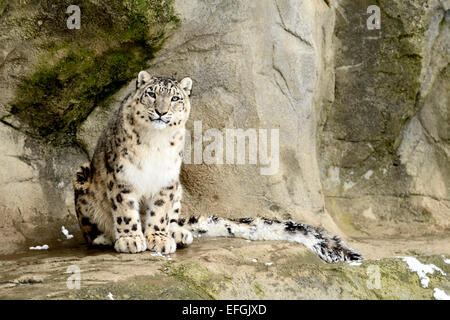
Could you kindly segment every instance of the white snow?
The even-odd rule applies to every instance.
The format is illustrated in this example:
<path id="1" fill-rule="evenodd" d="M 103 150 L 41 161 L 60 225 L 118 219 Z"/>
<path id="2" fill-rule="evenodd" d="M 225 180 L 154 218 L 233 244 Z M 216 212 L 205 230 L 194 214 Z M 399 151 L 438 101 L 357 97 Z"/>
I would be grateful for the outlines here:
<path id="1" fill-rule="evenodd" d="M 450 259 L 444 259 L 444 263 L 449 264 L 450 264 Z"/>
<path id="2" fill-rule="evenodd" d="M 266 262 L 265 264 L 266 266 L 270 266 L 274 264 L 271 262 Z"/>
<path id="3" fill-rule="evenodd" d="M 446 294 L 446 292 L 445 291 L 438 288 L 434 288 L 434 298 L 437 300 L 450 300 L 450 295 Z"/>
<path id="4" fill-rule="evenodd" d="M 46 244 L 42 246 L 39 246 L 29 247 L 30 250 L 46 250 L 50 247 Z"/>
<path id="5" fill-rule="evenodd" d="M 174 259 L 168 255 L 168 256 L 163 255 L 161 252 L 157 252 L 155 253 L 151 253 L 150 255 L 154 257 L 162 257 L 167 258 L 168 261 L 170 261 Z"/>
<path id="6" fill-rule="evenodd" d="M 152 253 L 151 256 L 159 256 L 163 257 L 162 253 L 160 252 L 156 252 L 158 253 Z"/>
<path id="7" fill-rule="evenodd" d="M 108 297 L 110 300 L 114 300 L 114 298 L 111 292 L 108 293 Z"/>
<path id="8" fill-rule="evenodd" d="M 417 273 L 421 283 L 422 287 L 427 288 L 429 283 L 430 279 L 427 275 L 428 274 L 434 274 L 434 271 L 439 271 L 442 275 L 446 275 L 441 269 L 436 266 L 432 264 L 423 264 L 418 260 L 414 257 L 399 257 L 408 264 L 408 268 L 413 272 Z"/>
<path id="9" fill-rule="evenodd" d="M 352 262 L 348 262 L 349 265 L 352 266 L 360 266 L 363 264 L 361 262 L 353 261 Z"/>
<path id="10" fill-rule="evenodd" d="M 252 259 L 252 262 L 257 263 L 258 262 L 257 259 Z"/>
<path id="11" fill-rule="evenodd" d="M 62 233 L 66 236 L 67 239 L 72 239 L 73 237 L 73 235 L 69 234 L 68 230 L 63 226 L 61 228 Z"/>

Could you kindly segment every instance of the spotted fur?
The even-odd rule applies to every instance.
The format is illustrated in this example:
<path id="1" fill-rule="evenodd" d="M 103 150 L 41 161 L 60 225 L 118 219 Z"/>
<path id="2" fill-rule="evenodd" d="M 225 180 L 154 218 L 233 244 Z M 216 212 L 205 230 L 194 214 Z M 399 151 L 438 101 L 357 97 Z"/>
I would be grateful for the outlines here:
<path id="1" fill-rule="evenodd" d="M 147 249 L 168 254 L 174 252 L 177 245 L 183 246 L 192 243 L 192 234 L 177 224 L 181 206 L 182 188 L 179 182 L 179 174 L 184 146 L 185 124 L 190 112 L 190 104 L 189 97 L 192 85 L 191 78 L 185 78 L 179 82 L 171 78 L 153 77 L 143 70 L 138 76 L 136 90 L 125 98 L 100 137 L 91 162 L 83 165 L 74 176 L 75 205 L 78 221 L 88 243 L 96 245 L 114 245 L 117 252 L 140 252 Z"/>
<path id="2" fill-rule="evenodd" d="M 133 253 L 150 250 L 168 254 L 173 253 L 177 247 L 189 245 L 193 240 L 193 236 L 230 237 L 239 237 L 254 240 L 282 240 L 302 243 L 328 262 L 355 260 L 362 259 L 358 253 L 344 244 L 338 237 L 329 236 L 324 230 L 291 221 L 282 221 L 257 218 L 226 219 L 215 217 L 200 217 L 180 218 L 182 187 L 179 181 L 179 176 L 184 146 L 185 124 L 190 114 L 190 102 L 189 97 L 192 86 L 192 79 L 185 78 L 179 82 L 169 78 L 151 77 L 146 71 L 141 71 L 138 76 L 136 90 L 125 98 L 100 137 L 92 159 L 78 170 L 74 178 L 75 202 L 76 214 L 85 238 L 88 243 L 95 245 L 113 245 L 116 251 Z"/>
<path id="3" fill-rule="evenodd" d="M 317 254 L 319 257 L 328 262 L 337 262 L 344 261 L 361 260 L 362 256 L 353 249 L 348 246 L 337 236 L 330 236 L 324 229 L 310 226 L 300 223 L 296 223 L 290 220 L 282 221 L 256 217 L 252 218 L 226 219 L 213 216 L 207 217 L 202 216 L 198 217 L 192 216 L 188 220 L 180 221 L 181 226 L 185 227 L 193 233 L 194 237 L 234 237 L 252 240 L 277 240 L 301 243 Z"/>

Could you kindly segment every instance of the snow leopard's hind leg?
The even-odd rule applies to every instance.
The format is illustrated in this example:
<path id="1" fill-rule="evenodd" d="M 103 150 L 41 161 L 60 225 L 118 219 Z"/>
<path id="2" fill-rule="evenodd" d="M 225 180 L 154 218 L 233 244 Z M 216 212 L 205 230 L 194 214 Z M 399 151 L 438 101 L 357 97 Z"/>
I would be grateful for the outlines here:
<path id="1" fill-rule="evenodd" d="M 232 219 L 220 218 L 213 216 L 207 217 L 201 216 L 199 217 L 192 217 L 187 221 L 180 221 L 190 229 L 194 235 L 205 237 L 234 237 L 252 240 L 276 240 L 301 243 L 314 252 L 322 259 L 328 262 L 332 262 L 362 260 L 363 258 L 357 251 L 349 247 L 338 236 L 330 236 L 324 229 L 315 227 L 300 223 L 296 223 L 290 220 L 282 221 L 263 218 L 252 218 Z"/>
<path id="2" fill-rule="evenodd" d="M 94 222 L 93 213 L 93 207 L 96 202 L 90 189 L 91 168 L 89 162 L 81 166 L 79 170 L 77 171 L 73 182 L 74 190 L 75 206 L 76 216 L 86 242 L 90 245 L 111 246 L 113 243 L 111 237 L 101 231 L 98 224 Z"/>
<path id="3" fill-rule="evenodd" d="M 191 232 L 187 229 L 179 224 L 180 219 L 179 218 L 181 211 L 182 187 L 180 183 L 176 183 L 171 190 L 173 193 L 173 204 L 169 212 L 169 236 L 174 239 L 178 247 L 185 247 L 191 244 L 193 240 L 193 236 Z"/>

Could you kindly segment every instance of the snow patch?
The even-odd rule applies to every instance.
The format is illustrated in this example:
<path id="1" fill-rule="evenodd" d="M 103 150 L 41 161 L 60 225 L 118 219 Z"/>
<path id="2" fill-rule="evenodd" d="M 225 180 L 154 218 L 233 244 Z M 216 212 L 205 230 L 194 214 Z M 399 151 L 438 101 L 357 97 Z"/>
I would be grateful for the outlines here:
<path id="1" fill-rule="evenodd" d="M 61 228 L 62 233 L 66 236 L 67 239 L 72 239 L 73 237 L 73 235 L 69 234 L 68 230 L 63 226 Z"/>
<path id="2" fill-rule="evenodd" d="M 172 261 L 173 259 L 174 258 L 170 257 L 170 255 L 165 256 L 165 254 L 164 256 L 161 252 L 158 252 L 154 253 L 149 254 L 154 257 L 160 257 L 167 258 L 168 261 Z"/>
<path id="3" fill-rule="evenodd" d="M 49 246 L 46 244 L 42 246 L 39 246 L 29 247 L 30 250 L 45 250 L 49 249 Z"/>
<path id="4" fill-rule="evenodd" d="M 445 259 L 444 257 L 444 263 L 449 264 L 450 264 L 450 259 Z"/>
<path id="5" fill-rule="evenodd" d="M 110 300 L 114 300 L 114 298 L 111 292 L 108 293 L 108 297 Z"/>
<path id="6" fill-rule="evenodd" d="M 162 253 L 160 252 L 155 253 L 149 254 L 152 256 L 158 256 L 163 257 Z"/>
<path id="7" fill-rule="evenodd" d="M 258 262 L 257 259 L 252 259 L 252 262 L 257 263 Z"/>
<path id="8" fill-rule="evenodd" d="M 270 266 L 273 265 L 273 262 L 266 262 L 265 264 L 266 266 Z"/>
<path id="9" fill-rule="evenodd" d="M 423 288 L 427 288 L 429 283 L 430 279 L 427 275 L 428 274 L 434 274 L 434 271 L 439 271 L 443 276 L 447 275 L 441 269 L 436 266 L 432 264 L 424 264 L 422 263 L 414 257 L 398 257 L 400 258 L 405 262 L 408 264 L 408 268 L 413 272 L 416 272 L 420 280 L 421 284 Z"/>
<path id="10" fill-rule="evenodd" d="M 450 295 L 447 295 L 447 293 L 445 291 L 438 288 L 434 288 L 434 293 L 433 295 L 436 300 L 450 300 Z"/>
<path id="11" fill-rule="evenodd" d="M 361 262 L 353 261 L 352 262 L 348 262 L 348 265 L 353 266 L 360 266 L 363 264 Z"/>

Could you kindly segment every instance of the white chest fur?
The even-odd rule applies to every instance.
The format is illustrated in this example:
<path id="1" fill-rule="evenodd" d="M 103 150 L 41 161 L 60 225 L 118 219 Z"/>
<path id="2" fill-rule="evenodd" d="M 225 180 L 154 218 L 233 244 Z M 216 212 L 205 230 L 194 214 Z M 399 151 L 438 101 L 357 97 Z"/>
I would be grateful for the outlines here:
<path id="1" fill-rule="evenodd" d="M 143 138 L 145 142 L 135 148 L 133 156 L 133 164 L 129 163 L 125 164 L 121 176 L 127 183 L 134 186 L 135 190 L 142 195 L 148 197 L 157 193 L 161 188 L 166 187 L 178 179 L 181 165 L 181 158 L 179 154 L 182 150 L 184 146 L 184 141 L 177 140 L 175 144 L 171 145 L 174 136 L 184 135 L 183 131 L 163 130 L 158 130 L 152 132 L 147 139 Z"/>

